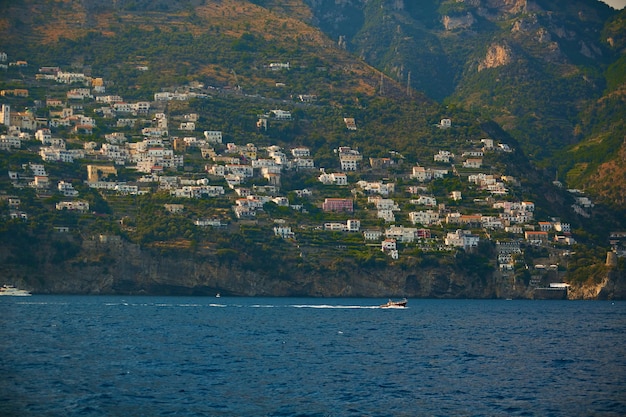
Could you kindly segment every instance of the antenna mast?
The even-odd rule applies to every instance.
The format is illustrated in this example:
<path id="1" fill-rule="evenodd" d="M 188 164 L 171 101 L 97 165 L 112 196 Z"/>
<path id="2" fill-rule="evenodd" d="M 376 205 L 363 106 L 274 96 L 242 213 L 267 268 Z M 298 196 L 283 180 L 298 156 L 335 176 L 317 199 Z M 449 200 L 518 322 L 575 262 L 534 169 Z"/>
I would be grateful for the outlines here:
<path id="1" fill-rule="evenodd" d="M 409 70 L 407 80 L 407 96 L 411 97 L 411 92 L 410 88 L 411 80 L 411 73 Z"/>

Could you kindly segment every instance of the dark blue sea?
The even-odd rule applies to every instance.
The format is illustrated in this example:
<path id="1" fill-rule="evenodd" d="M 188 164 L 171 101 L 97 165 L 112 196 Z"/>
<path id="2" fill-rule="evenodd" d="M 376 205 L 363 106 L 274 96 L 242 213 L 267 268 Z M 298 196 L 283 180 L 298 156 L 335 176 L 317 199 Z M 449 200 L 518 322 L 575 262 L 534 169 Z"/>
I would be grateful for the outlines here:
<path id="1" fill-rule="evenodd" d="M 0 298 L 0 416 L 443 416 L 626 416 L 626 302 L 596 301 L 410 300 L 407 309 L 379 309 L 382 299 L 360 299 L 43 296 Z"/>

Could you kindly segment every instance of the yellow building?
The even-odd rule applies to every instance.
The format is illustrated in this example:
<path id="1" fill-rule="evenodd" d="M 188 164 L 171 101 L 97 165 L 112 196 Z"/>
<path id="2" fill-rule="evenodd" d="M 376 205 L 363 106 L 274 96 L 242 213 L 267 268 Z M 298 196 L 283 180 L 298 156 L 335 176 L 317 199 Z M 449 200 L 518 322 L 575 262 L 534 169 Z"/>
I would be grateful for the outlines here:
<path id="1" fill-rule="evenodd" d="M 106 175 L 117 175 L 117 169 L 113 166 L 88 165 L 87 168 L 88 178 L 88 182 L 96 182 L 100 180 L 101 176 Z"/>

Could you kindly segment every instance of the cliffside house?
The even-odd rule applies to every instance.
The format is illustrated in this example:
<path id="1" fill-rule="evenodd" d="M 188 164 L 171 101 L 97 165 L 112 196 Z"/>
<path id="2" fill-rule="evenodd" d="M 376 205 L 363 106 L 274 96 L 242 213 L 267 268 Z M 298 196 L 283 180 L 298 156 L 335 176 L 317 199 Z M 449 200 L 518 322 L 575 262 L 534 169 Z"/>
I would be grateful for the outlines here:
<path id="1" fill-rule="evenodd" d="M 343 211 L 352 213 L 354 211 L 353 206 L 353 199 L 337 198 L 326 198 L 322 206 L 322 210 L 326 212 L 339 212 Z"/>

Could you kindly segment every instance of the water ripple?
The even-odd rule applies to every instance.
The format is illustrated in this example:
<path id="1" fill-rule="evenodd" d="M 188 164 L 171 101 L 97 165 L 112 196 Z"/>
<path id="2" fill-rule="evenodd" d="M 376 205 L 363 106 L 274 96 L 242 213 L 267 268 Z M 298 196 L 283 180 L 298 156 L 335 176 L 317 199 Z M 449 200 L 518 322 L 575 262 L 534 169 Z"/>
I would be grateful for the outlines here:
<path id="1" fill-rule="evenodd" d="M 217 304 L 214 299 L 187 297 L 70 297 L 34 295 L 28 302 L 0 299 L 0 416 L 39 416 L 372 416 L 626 416 L 626 365 L 625 361 L 626 303 L 482 301 L 468 300 L 410 300 L 408 309 L 381 310 L 377 307 L 386 300 L 249 299 L 222 297 Z"/>

